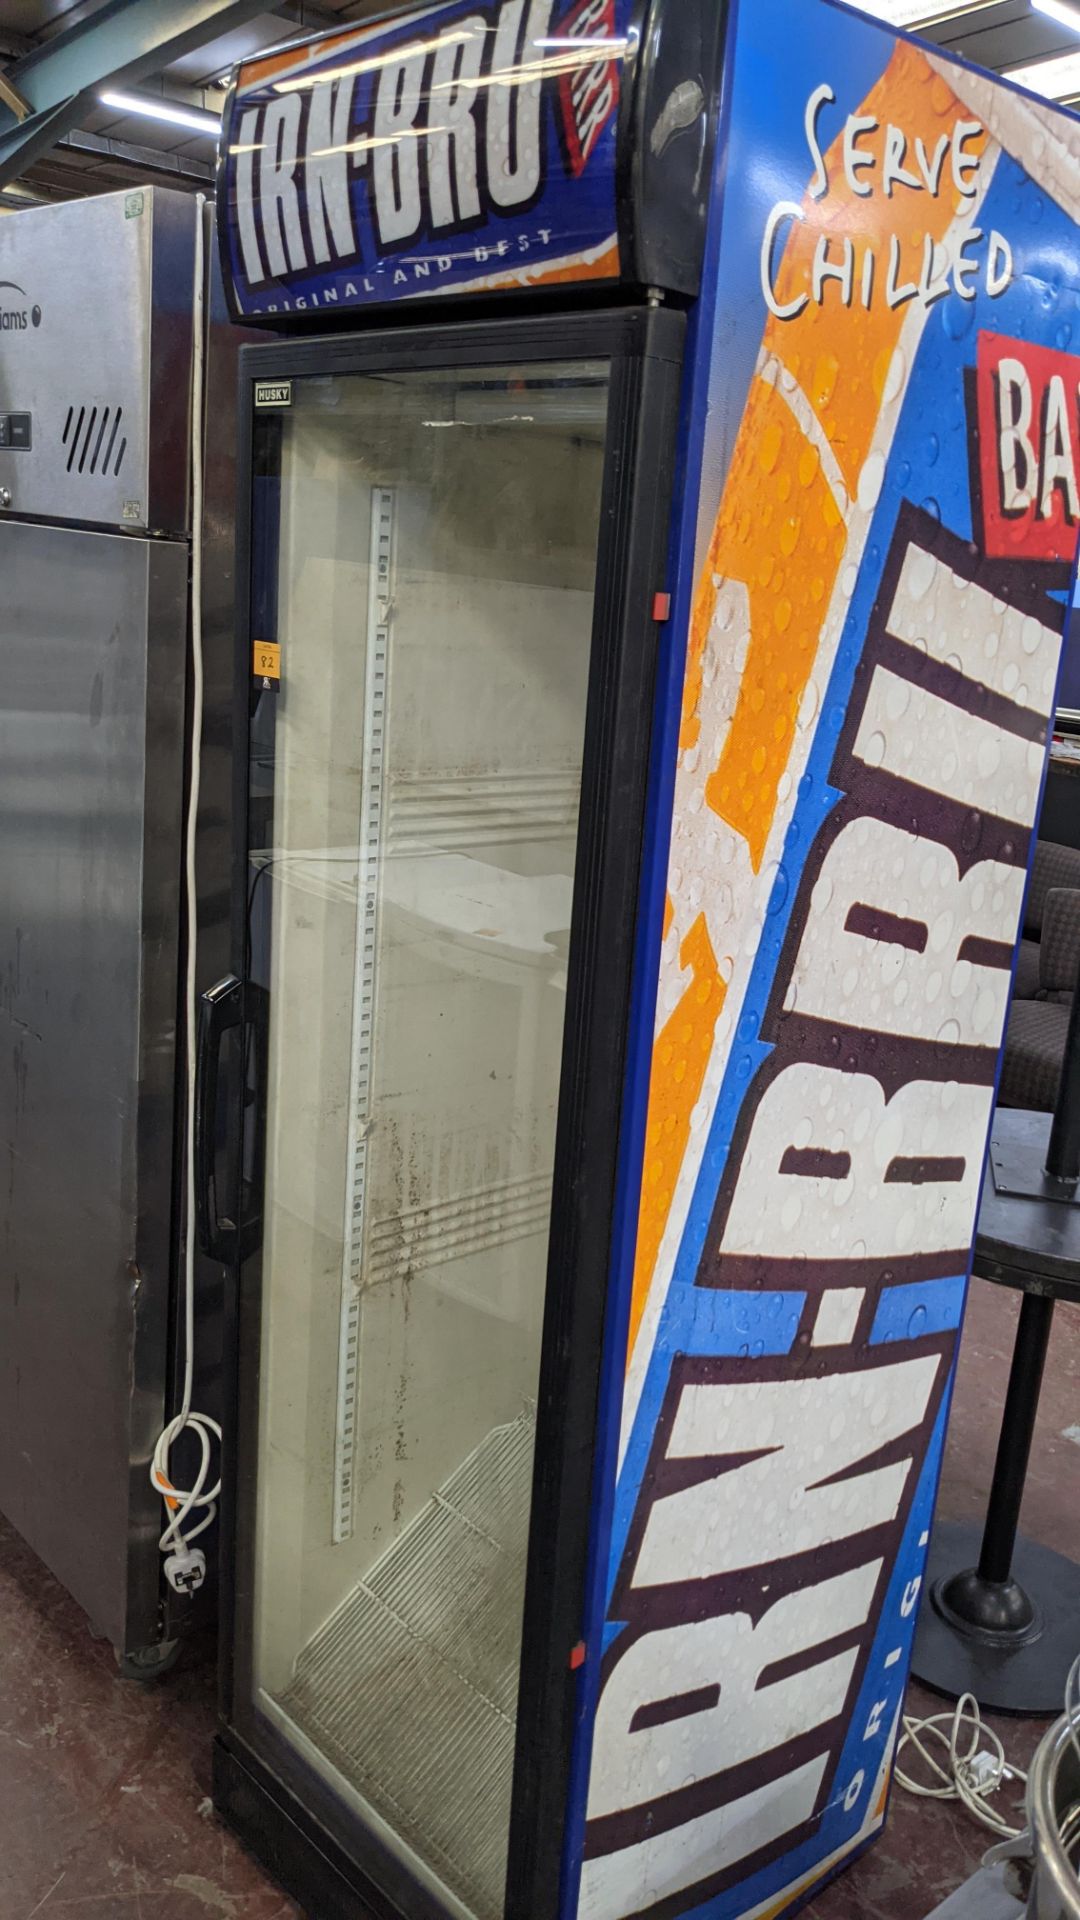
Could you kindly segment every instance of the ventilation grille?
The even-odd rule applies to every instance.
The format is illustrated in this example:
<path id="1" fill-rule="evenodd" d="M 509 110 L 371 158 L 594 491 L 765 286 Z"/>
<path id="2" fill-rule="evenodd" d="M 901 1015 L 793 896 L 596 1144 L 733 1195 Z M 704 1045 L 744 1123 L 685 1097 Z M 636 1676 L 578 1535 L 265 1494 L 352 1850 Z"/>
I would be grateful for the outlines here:
<path id="1" fill-rule="evenodd" d="M 78 406 L 71 405 L 68 410 L 61 443 L 67 450 L 67 473 L 73 473 L 117 477 L 120 473 L 128 443 L 122 427 L 123 407 Z"/>
<path id="2" fill-rule="evenodd" d="M 503 1914 L 536 1410 L 529 1404 L 518 1419 L 489 1433 L 474 1453 L 458 1466 L 299 1656 L 292 1683 L 280 1705 L 358 1792 L 422 1858 L 479 1920 L 496 1920 Z"/>

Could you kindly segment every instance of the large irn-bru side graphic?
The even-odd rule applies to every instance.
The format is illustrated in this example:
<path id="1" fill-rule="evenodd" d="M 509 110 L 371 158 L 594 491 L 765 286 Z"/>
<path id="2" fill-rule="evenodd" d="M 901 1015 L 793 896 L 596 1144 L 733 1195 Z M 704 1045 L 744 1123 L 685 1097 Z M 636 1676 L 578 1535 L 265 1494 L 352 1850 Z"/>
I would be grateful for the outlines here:
<path id="1" fill-rule="evenodd" d="M 340 310 L 443 293 L 617 279 L 619 271 L 615 179 L 618 114 L 629 39 L 631 0 L 445 0 L 396 19 L 323 36 L 305 46 L 251 60 L 240 67 L 223 135 L 226 271 L 239 317 Z"/>
<path id="2" fill-rule="evenodd" d="M 825 3 L 751 0 L 734 28 L 715 322 L 695 407 L 708 421 L 606 1616 L 591 1640 L 599 1655 L 578 1920 L 778 1915 L 797 1903 L 881 1824 L 922 1575 L 1080 512 L 1077 124 Z"/>

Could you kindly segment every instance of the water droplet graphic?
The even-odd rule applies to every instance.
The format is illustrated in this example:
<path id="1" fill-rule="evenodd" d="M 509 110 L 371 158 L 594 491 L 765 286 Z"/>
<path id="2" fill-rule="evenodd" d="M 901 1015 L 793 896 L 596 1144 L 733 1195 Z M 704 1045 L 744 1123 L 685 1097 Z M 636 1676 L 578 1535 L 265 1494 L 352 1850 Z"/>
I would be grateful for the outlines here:
<path id="1" fill-rule="evenodd" d="M 814 370 L 810 397 L 816 409 L 826 406 L 832 399 L 840 369 L 839 361 L 831 353 L 820 356 Z"/>
<path id="2" fill-rule="evenodd" d="M 897 399 L 903 387 L 906 371 L 906 358 L 904 352 L 898 348 L 891 356 L 882 397 L 884 405 L 888 405 Z"/>
<path id="3" fill-rule="evenodd" d="M 790 891 L 790 883 L 788 873 L 785 867 L 781 864 L 777 869 L 773 887 L 769 902 L 768 911 L 769 915 L 778 915 L 786 905 Z"/>
<path id="4" fill-rule="evenodd" d="M 886 458 L 884 453 L 876 449 L 868 457 L 861 471 L 858 484 L 858 504 L 862 510 L 869 512 L 876 506 L 881 494 L 886 470 Z"/>
<path id="5" fill-rule="evenodd" d="M 944 304 L 942 312 L 942 325 L 947 336 L 954 341 L 962 340 L 971 330 L 975 318 L 977 302 L 964 299 L 957 294 L 948 298 Z"/>

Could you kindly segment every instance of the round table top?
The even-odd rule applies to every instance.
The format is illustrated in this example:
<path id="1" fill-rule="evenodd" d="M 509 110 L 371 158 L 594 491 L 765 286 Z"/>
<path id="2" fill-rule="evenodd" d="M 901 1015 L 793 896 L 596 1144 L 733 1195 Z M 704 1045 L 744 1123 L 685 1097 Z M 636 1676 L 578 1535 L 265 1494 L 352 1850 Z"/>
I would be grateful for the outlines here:
<path id="1" fill-rule="evenodd" d="M 1027 1171 L 1037 1173 L 1043 1167 L 1053 1116 L 1020 1110 L 998 1109 L 994 1118 L 992 1145 L 982 1191 L 973 1272 L 980 1278 L 1049 1297 L 1080 1302 L 1080 1205 L 1042 1196 L 1033 1198 L 1010 1189 L 1014 1175 L 1019 1183 Z"/>

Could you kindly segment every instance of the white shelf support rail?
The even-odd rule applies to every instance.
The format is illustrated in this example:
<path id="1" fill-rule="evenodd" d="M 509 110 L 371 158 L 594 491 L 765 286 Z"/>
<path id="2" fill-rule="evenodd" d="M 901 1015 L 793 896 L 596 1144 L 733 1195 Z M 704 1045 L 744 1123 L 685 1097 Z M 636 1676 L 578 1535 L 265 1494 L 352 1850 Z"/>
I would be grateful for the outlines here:
<path id="1" fill-rule="evenodd" d="M 396 559 L 397 502 L 393 488 L 373 487 L 372 496 L 367 658 L 364 682 L 364 723 L 356 935 L 356 954 L 350 1082 L 351 1105 L 341 1292 L 332 1541 L 338 1545 L 351 1537 L 353 1529 L 354 1477 L 359 1390 L 363 1268 L 365 1253 L 375 1037 L 378 926 L 385 811 L 386 733 L 390 639 Z"/>

